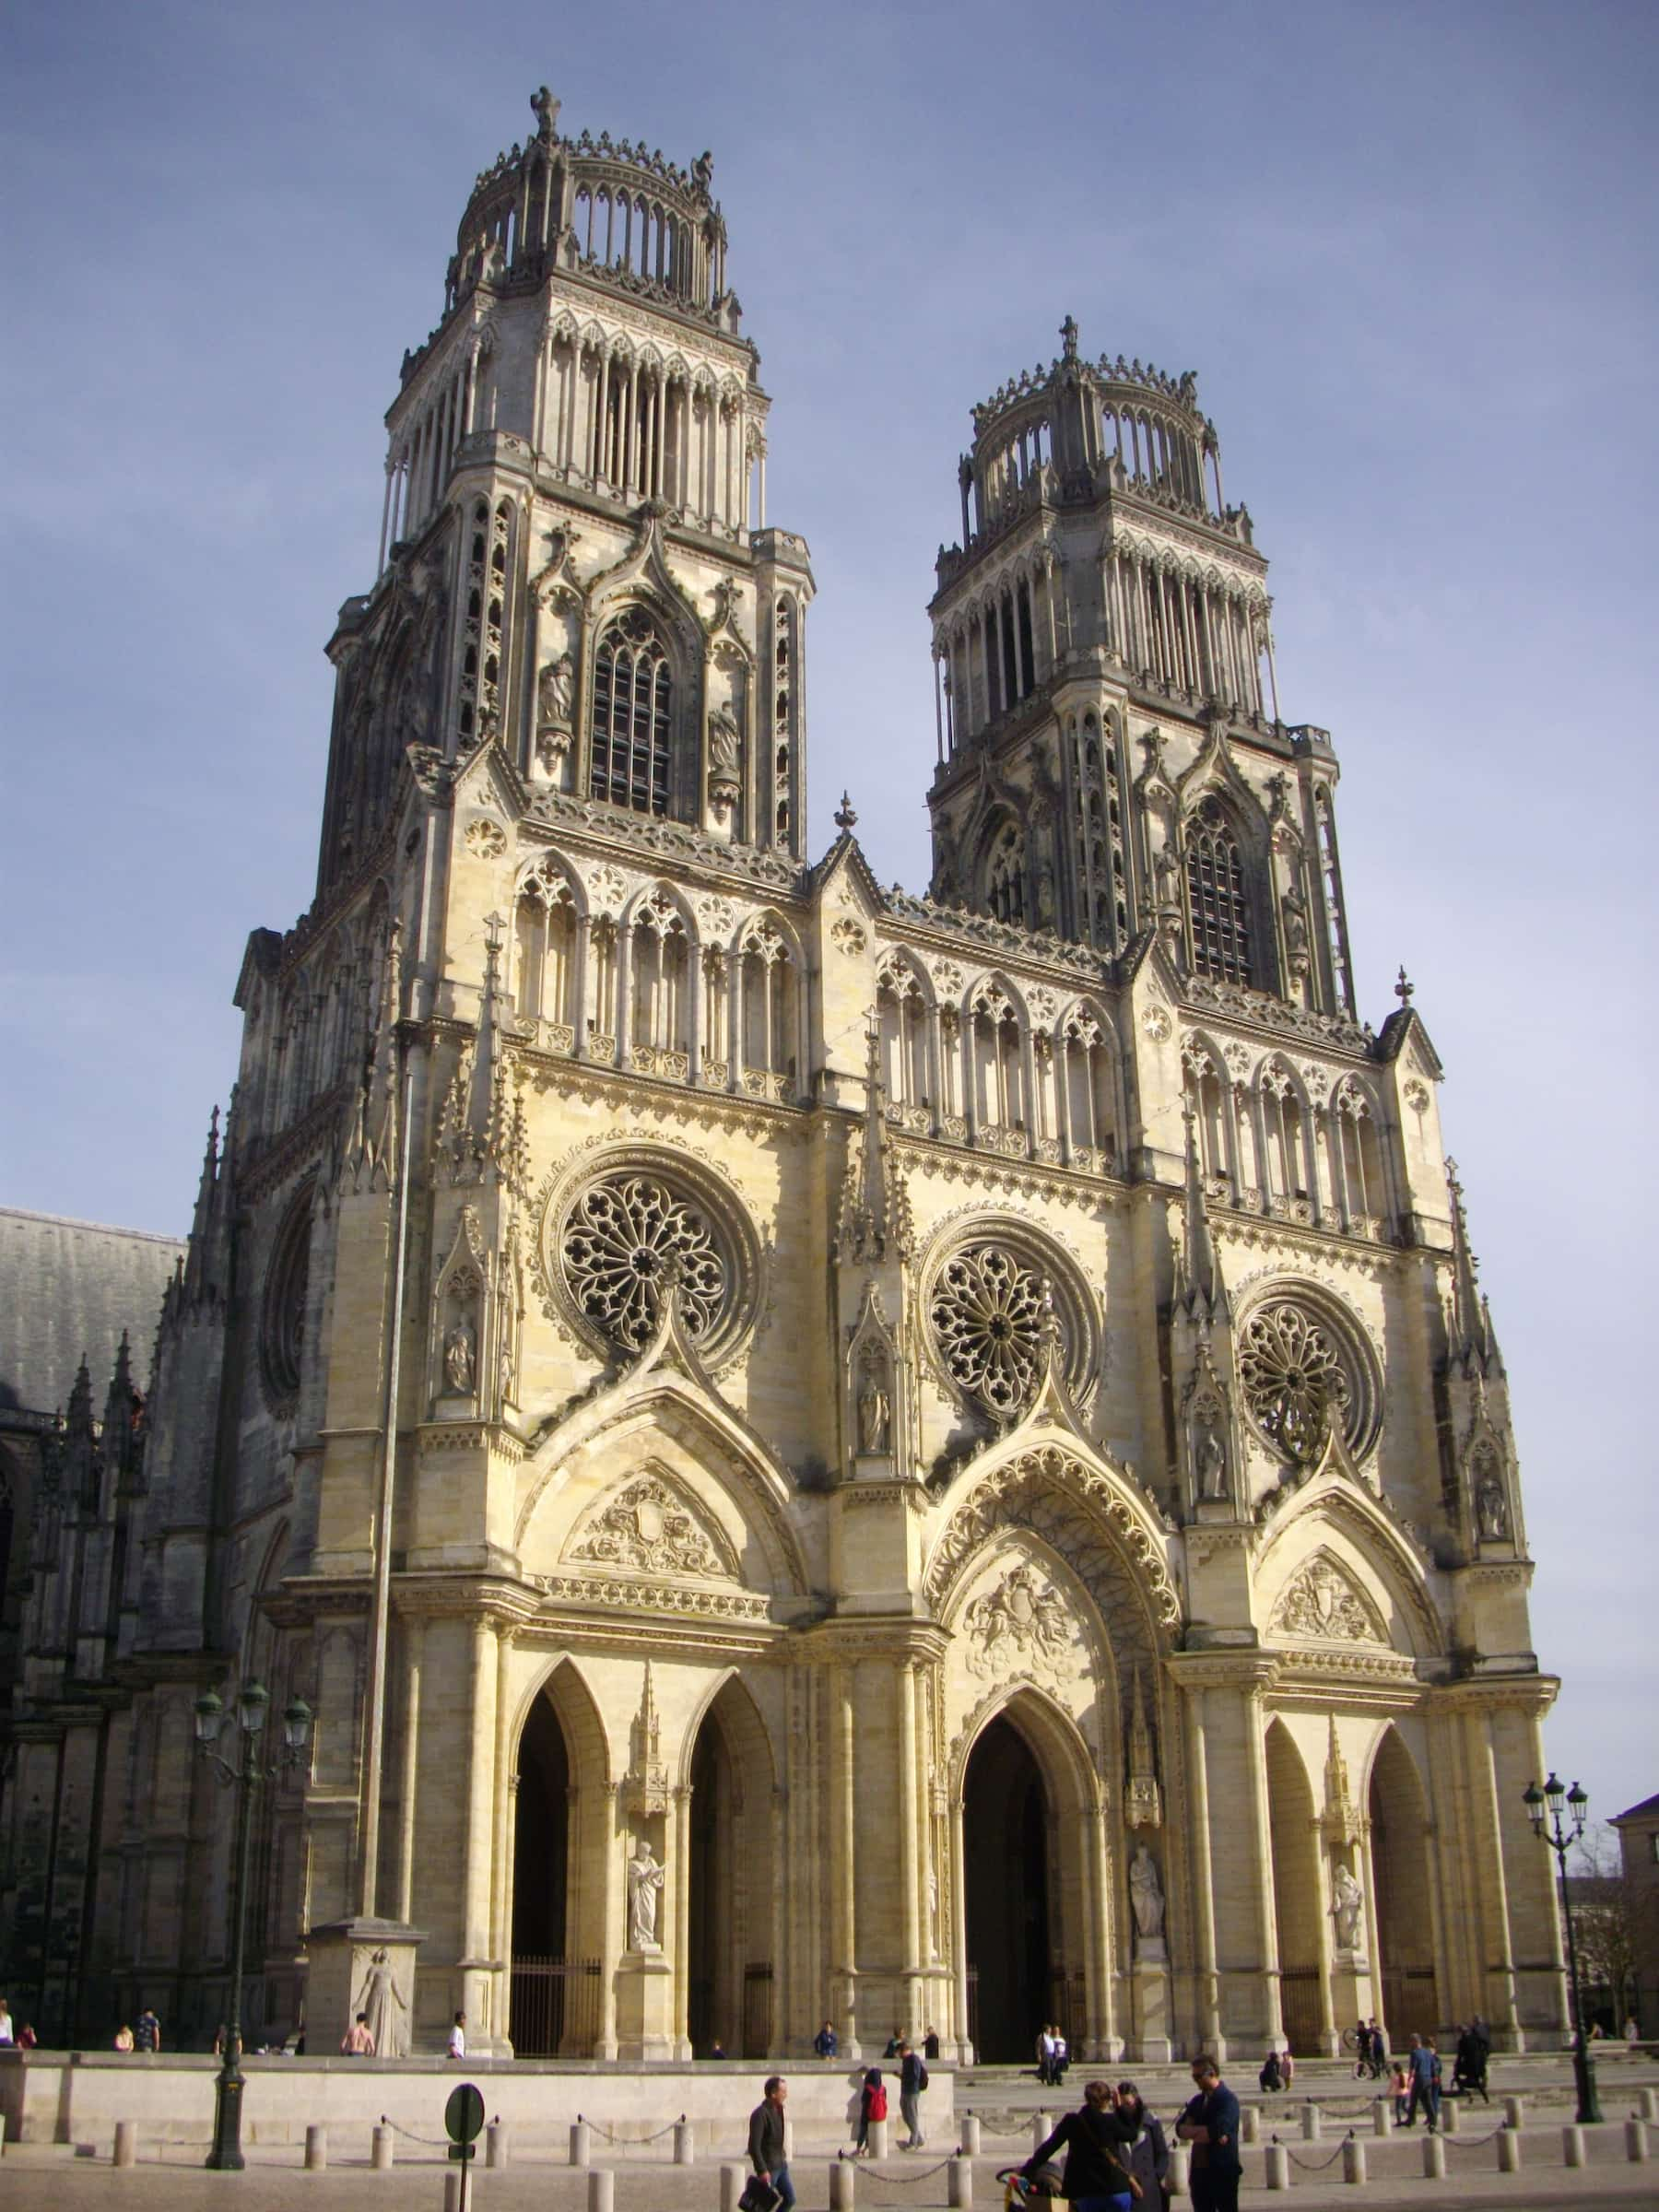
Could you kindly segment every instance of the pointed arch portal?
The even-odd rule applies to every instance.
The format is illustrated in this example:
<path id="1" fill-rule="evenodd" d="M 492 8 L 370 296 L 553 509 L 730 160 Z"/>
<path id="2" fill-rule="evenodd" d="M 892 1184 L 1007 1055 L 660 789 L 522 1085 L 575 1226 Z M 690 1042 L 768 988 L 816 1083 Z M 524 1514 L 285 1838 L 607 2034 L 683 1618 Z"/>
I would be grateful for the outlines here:
<path id="1" fill-rule="evenodd" d="M 697 1731 L 691 1755 L 687 1962 L 687 2033 L 694 2058 L 706 2058 L 717 2041 L 731 2058 L 763 2058 L 771 2053 L 774 2031 L 772 1944 L 773 1866 L 771 1761 L 765 1731 L 751 1699 L 735 1679 L 728 1679 L 714 1697 Z"/>
<path id="2" fill-rule="evenodd" d="M 509 2036 L 519 2057 L 591 2057 L 601 2032 L 602 1897 L 592 1873 L 596 1826 L 605 1814 L 605 1759 L 597 1720 L 585 1688 L 567 1661 L 533 1699 L 520 1735 L 513 1784 L 513 1837 Z M 584 1855 L 591 1872 L 582 1879 Z"/>
<path id="3" fill-rule="evenodd" d="M 1368 1794 L 1380 1986 L 1383 2018 L 1393 2047 L 1402 2046 L 1412 2032 L 1433 2033 L 1447 2017 L 1441 2007 L 1434 1963 L 1436 1956 L 1430 1900 L 1427 1805 L 1416 1768 L 1396 1729 L 1387 1728 L 1373 1762 Z"/>

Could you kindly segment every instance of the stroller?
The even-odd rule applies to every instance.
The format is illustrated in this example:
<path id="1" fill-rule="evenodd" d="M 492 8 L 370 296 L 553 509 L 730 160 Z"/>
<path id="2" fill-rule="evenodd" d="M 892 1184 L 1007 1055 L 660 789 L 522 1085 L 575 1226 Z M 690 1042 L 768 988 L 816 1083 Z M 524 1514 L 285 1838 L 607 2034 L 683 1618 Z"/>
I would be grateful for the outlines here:
<path id="1" fill-rule="evenodd" d="M 1058 2167 L 1051 2163 L 1040 2169 L 1036 2176 L 1027 2177 L 1018 2166 L 1000 2171 L 994 2178 L 1004 2186 L 1005 2194 L 1003 2201 L 1005 2211 L 1060 2199 L 1062 2193 L 1062 2173 Z"/>

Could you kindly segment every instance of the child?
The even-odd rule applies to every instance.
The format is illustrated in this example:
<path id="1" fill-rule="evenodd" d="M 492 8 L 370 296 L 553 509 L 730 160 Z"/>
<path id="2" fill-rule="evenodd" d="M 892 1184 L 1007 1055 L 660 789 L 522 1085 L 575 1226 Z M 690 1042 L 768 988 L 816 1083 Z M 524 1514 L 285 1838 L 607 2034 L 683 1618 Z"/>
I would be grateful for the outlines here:
<path id="1" fill-rule="evenodd" d="M 1391 2088 L 1395 2124 L 1400 2126 L 1406 2125 L 1409 2094 L 1409 2088 L 1405 2065 L 1396 2060 L 1392 2069 Z"/>
<path id="2" fill-rule="evenodd" d="M 886 2121 L 888 2114 L 888 2098 L 879 2069 L 872 2067 L 865 2073 L 860 2097 L 860 2112 L 853 2156 L 865 2157 L 871 2155 L 868 2141 L 870 2124 L 877 2121 Z"/>

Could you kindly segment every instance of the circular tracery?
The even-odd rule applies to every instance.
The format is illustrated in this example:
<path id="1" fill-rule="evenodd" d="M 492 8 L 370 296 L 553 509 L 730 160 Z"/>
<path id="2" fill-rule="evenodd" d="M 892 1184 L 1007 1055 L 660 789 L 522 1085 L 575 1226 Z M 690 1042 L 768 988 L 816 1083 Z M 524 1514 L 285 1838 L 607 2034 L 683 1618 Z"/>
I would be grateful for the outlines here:
<path id="1" fill-rule="evenodd" d="M 1362 1452 L 1372 1439 L 1374 1394 L 1369 1363 L 1355 1336 L 1334 1317 L 1300 1296 L 1280 1295 L 1262 1302 L 1251 1312 L 1241 1330 L 1239 1360 L 1246 1410 L 1264 1439 L 1281 1458 L 1303 1465 L 1318 1458 L 1333 1428 L 1340 1430 L 1350 1451 Z"/>
<path id="2" fill-rule="evenodd" d="M 679 1160 L 629 1151 L 583 1178 L 549 1209 L 545 1231 L 546 1276 L 565 1314 L 596 1347 L 636 1353 L 648 1343 L 658 1324 L 670 1281 L 676 1283 L 682 1323 L 705 1357 L 718 1360 L 727 1353 L 753 1316 L 762 1259 L 742 1211 L 707 1177 Z"/>
<path id="3" fill-rule="evenodd" d="M 942 1251 L 924 1278 L 924 1300 L 930 1325 L 930 1347 L 941 1378 L 962 1403 L 1001 1423 L 1013 1421 L 1034 1396 L 1045 1367 L 1047 1332 L 1057 1335 L 1062 1375 L 1074 1394 L 1085 1395 L 1094 1372 L 1096 1338 L 1089 1295 L 1057 1252 L 1011 1225 L 997 1224 L 994 1230 L 966 1236 Z"/>

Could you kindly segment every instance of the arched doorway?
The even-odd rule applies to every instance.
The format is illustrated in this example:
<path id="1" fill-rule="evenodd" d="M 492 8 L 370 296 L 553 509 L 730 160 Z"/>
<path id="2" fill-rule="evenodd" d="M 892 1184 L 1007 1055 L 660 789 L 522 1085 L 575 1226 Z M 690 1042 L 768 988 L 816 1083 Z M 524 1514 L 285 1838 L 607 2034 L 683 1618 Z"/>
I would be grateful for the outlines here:
<path id="1" fill-rule="evenodd" d="M 1041 1770 L 1024 1734 L 1004 1714 L 989 1723 L 971 1749 L 964 1780 L 962 1826 L 970 2040 L 984 2063 L 1023 2062 L 1030 2057 L 1040 2028 L 1067 2009 L 1051 1976 L 1051 1806 Z"/>
<path id="2" fill-rule="evenodd" d="M 1394 1727 L 1387 1728 L 1373 1762 L 1368 1794 L 1379 1981 L 1383 2019 L 1393 2047 L 1402 2046 L 1412 2032 L 1433 2034 L 1442 2024 L 1436 1983 L 1426 1804 L 1417 1771 Z"/>
<path id="3" fill-rule="evenodd" d="M 1317 1828 L 1312 1789 L 1302 1759 L 1284 1722 L 1276 1719 L 1267 1729 L 1265 1746 L 1276 1925 L 1280 1973 L 1281 2018 L 1286 2041 L 1295 2055 L 1328 2055 L 1329 1998 L 1323 1983 L 1320 1871 L 1318 1862 Z"/>
<path id="4" fill-rule="evenodd" d="M 717 2041 L 730 2057 L 764 2058 L 771 2053 L 774 2031 L 771 1917 L 773 1852 L 771 1751 L 759 1716 L 747 1692 L 730 1678 L 712 1700 L 698 1730 L 691 1752 L 686 2031 L 694 2057 L 705 2058 Z"/>
<path id="5" fill-rule="evenodd" d="M 567 1946 L 570 1765 L 564 1733 L 550 1700 L 545 1693 L 535 1700 L 520 1740 L 515 1803 L 512 1994 L 510 2032 L 515 2053 L 524 2057 L 559 2055 L 563 2046 L 569 2001 Z"/>

